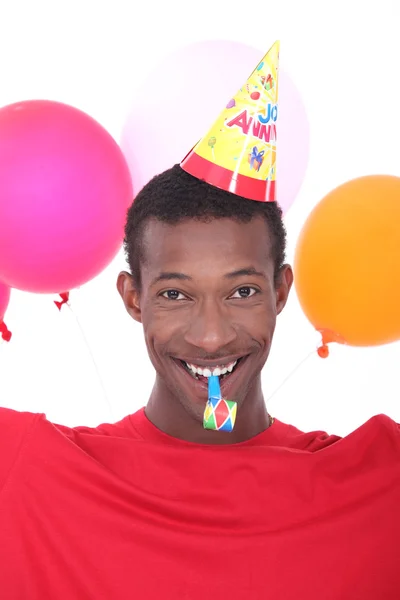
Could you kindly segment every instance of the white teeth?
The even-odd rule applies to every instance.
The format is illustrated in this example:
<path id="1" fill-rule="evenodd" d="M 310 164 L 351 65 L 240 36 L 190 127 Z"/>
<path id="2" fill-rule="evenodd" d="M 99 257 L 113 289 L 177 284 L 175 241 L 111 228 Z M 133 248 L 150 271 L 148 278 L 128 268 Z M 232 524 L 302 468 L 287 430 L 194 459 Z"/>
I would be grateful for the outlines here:
<path id="1" fill-rule="evenodd" d="M 185 363 L 189 369 L 192 373 L 204 376 L 204 377 L 217 376 L 225 375 L 227 372 L 231 373 L 238 361 L 234 361 L 234 362 L 222 367 L 223 366 L 219 366 L 213 369 L 198 367 L 192 364 Z"/>

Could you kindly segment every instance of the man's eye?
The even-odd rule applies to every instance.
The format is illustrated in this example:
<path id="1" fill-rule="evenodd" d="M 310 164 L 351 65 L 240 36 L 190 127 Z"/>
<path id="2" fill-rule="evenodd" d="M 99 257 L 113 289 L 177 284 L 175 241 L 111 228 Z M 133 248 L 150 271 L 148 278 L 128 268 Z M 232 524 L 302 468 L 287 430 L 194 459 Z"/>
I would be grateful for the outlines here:
<path id="1" fill-rule="evenodd" d="M 258 290 L 252 287 L 246 286 L 238 289 L 231 297 L 232 298 L 248 298 L 252 296 L 257 293 L 258 293 Z"/>
<path id="2" fill-rule="evenodd" d="M 163 292 L 161 295 L 166 298 L 170 300 L 181 300 L 186 298 L 183 294 L 176 290 L 173 289 Z"/>

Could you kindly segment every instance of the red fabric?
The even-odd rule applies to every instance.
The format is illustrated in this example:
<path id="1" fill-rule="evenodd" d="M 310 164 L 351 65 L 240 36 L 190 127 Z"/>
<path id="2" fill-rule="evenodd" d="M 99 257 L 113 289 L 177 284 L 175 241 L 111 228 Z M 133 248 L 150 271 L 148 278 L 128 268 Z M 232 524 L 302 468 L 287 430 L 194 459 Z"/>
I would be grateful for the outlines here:
<path id="1" fill-rule="evenodd" d="M 276 420 L 272 427 L 248 442 L 229 446 L 204 446 L 176 440 L 157 430 L 147 419 L 143 410 L 115 425 L 71 429 L 51 424 L 43 416 L 0 409 L 0 596 L 2 600 L 92 600 L 96 599 L 239 600 L 397 600 L 400 596 L 400 435 L 398 425 L 383 415 L 375 417 L 343 440 L 320 432 L 305 434 Z"/>

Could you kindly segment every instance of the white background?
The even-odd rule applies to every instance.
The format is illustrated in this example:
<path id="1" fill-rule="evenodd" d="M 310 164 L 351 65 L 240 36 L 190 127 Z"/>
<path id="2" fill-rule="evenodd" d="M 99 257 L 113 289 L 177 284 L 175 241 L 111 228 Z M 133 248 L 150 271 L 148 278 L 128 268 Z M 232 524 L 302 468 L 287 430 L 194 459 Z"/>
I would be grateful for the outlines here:
<path id="1" fill-rule="evenodd" d="M 187 43 L 212 39 L 235 40 L 259 48 L 261 56 L 277 38 L 281 40 L 281 63 L 302 93 L 311 125 L 311 155 L 307 176 L 301 191 L 286 218 L 289 238 L 289 260 L 293 258 L 295 243 L 303 223 L 313 206 L 330 190 L 349 179 L 373 172 L 400 175 L 400 84 L 398 63 L 400 58 L 400 3 L 396 0 L 324 0 L 285 0 L 258 2 L 232 0 L 166 1 L 82 0 L 10 0 L 2 5 L 0 20 L 0 105 L 33 98 L 45 98 L 69 103 L 91 114 L 119 141 L 134 95 L 147 73 L 167 53 Z M 125 266 L 122 252 L 103 274 L 71 295 L 74 314 L 66 309 L 59 313 L 49 297 L 14 292 L 6 320 L 14 335 L 11 343 L 0 345 L 0 404 L 21 410 L 45 412 L 51 420 L 70 425 L 89 424 L 118 419 L 144 405 L 152 387 L 153 371 L 146 354 L 140 327 L 127 317 L 114 285 L 118 273 Z M 356 428 L 375 413 L 385 413 L 400 422 L 400 344 L 366 350 L 332 345 L 330 358 L 322 361 L 314 351 L 319 339 L 303 315 L 294 292 L 279 321 L 271 357 L 263 373 L 264 387 L 270 413 L 303 429 L 322 429 L 343 435 Z"/>

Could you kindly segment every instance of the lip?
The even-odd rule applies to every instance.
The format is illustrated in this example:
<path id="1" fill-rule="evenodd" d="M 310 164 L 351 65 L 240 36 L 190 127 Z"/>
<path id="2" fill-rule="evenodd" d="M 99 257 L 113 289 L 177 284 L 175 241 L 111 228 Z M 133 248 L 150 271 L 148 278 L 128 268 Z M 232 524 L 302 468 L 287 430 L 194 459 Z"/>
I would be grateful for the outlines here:
<path id="1" fill-rule="evenodd" d="M 207 396 L 208 384 L 205 380 L 193 378 L 181 363 L 180 361 L 189 362 L 189 360 L 171 357 L 172 362 L 179 373 L 181 374 L 180 377 L 184 377 L 185 386 L 189 387 L 190 391 L 188 395 L 201 403 L 206 403 L 208 398 Z M 235 360 L 242 359 L 239 364 L 227 378 L 220 379 L 221 394 L 225 399 L 230 399 L 231 392 L 234 388 L 238 379 L 240 378 L 244 365 L 246 365 L 249 355 L 240 355 L 236 357 L 229 358 L 230 363 Z M 192 362 L 198 366 L 213 367 L 218 366 L 217 361 L 202 361 L 196 362 Z"/>

